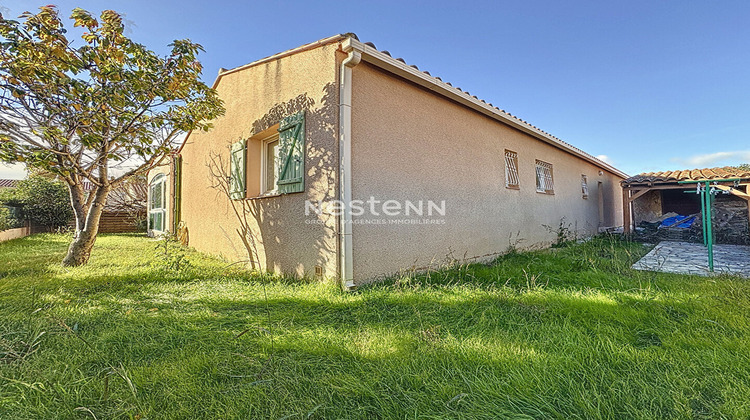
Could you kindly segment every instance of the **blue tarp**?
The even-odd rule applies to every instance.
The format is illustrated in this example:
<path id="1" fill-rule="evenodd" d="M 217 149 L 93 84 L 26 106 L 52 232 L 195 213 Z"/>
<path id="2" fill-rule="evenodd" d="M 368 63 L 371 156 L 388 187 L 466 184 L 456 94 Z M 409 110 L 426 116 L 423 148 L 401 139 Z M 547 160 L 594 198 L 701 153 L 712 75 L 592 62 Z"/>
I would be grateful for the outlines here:
<path id="1" fill-rule="evenodd" d="M 662 221 L 660 228 L 669 226 L 673 227 L 684 228 L 690 228 L 695 220 L 695 216 L 689 216 L 679 215 L 677 216 L 668 218 Z M 682 220 L 683 222 L 675 225 L 674 224 Z"/>

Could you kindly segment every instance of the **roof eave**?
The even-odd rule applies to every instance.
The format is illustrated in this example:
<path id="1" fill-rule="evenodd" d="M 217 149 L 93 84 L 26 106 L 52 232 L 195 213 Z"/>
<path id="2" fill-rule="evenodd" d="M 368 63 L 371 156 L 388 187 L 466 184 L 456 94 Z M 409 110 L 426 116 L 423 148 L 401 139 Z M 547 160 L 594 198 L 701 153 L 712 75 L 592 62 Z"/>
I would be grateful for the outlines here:
<path id="1" fill-rule="evenodd" d="M 215 88 L 220 77 L 268 62 L 272 61 L 305 51 L 317 48 L 321 46 L 348 39 L 354 39 L 349 36 L 342 34 L 337 34 L 311 43 L 305 44 L 295 48 L 278 53 L 247 64 L 227 70 L 221 68 L 212 87 Z"/>
<path id="2" fill-rule="evenodd" d="M 348 35 L 340 34 L 332 36 L 285 51 L 252 62 L 247 64 L 230 69 L 220 69 L 214 81 L 211 86 L 212 89 L 216 89 L 220 80 L 223 76 L 268 62 L 292 55 L 301 52 L 316 48 L 318 47 L 350 38 Z M 177 154 L 181 153 L 187 141 L 184 141 L 176 151 Z M 190 130 L 187 134 L 185 140 L 189 137 L 193 130 Z"/>
<path id="3" fill-rule="evenodd" d="M 439 79 L 399 61 L 388 55 L 361 42 L 349 35 L 339 34 L 326 38 L 292 49 L 228 70 L 221 69 L 212 85 L 214 90 L 223 76 L 284 57 L 332 43 L 342 41 L 343 50 L 355 49 L 362 54 L 362 59 L 380 68 L 403 78 L 476 111 L 525 133 L 555 147 L 587 161 L 624 179 L 629 177 L 626 173 L 599 159 L 554 137 L 547 133 L 494 107 L 487 103 Z M 178 150 L 178 154 L 186 144 L 186 140 Z"/>
<path id="4" fill-rule="evenodd" d="M 497 109 L 489 104 L 434 77 L 397 60 L 390 56 L 353 38 L 347 38 L 342 45 L 344 49 L 353 48 L 360 52 L 363 60 L 395 75 L 399 76 L 423 87 L 512 127 L 555 147 L 585 160 L 622 178 L 628 178 L 627 174 L 587 153 L 561 141 L 531 125 Z"/>
<path id="5" fill-rule="evenodd" d="M 666 185 L 685 185 L 685 182 L 695 183 L 698 182 L 708 182 L 720 184 L 731 184 L 735 181 L 738 181 L 745 185 L 745 181 L 750 181 L 750 177 L 737 177 L 739 178 L 725 179 L 716 178 L 712 179 L 707 178 L 695 179 L 683 178 L 685 179 L 651 180 L 646 179 L 640 180 L 630 180 L 626 179 L 621 181 L 621 186 L 634 187 L 663 186 Z"/>

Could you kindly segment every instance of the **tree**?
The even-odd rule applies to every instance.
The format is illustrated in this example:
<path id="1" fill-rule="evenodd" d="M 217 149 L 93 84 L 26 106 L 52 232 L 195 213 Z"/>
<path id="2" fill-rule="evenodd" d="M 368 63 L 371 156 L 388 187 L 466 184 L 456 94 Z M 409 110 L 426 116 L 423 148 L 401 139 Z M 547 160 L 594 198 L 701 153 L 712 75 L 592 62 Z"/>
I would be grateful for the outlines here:
<path id="1" fill-rule="evenodd" d="M 66 38 L 66 31 L 55 6 L 45 6 L 36 14 L 28 12 L 21 15 L 24 23 L 0 17 L 0 81 L 0 160 L 8 162 L 24 162 L 27 166 L 52 172 L 67 184 L 76 222 L 75 235 L 62 264 L 69 267 L 87 263 L 98 232 L 98 224 L 108 193 L 124 181 L 153 167 L 163 155 L 171 150 L 182 133 L 192 130 L 209 130 L 209 121 L 223 114 L 224 110 L 216 92 L 200 81 L 201 65 L 196 58 L 202 47 L 188 40 L 177 40 L 170 44 L 171 53 L 163 57 L 124 36 L 121 15 L 111 10 L 102 11 L 99 21 L 82 8 L 74 9 L 71 16 L 75 27 L 81 27 L 83 43 L 77 47 Z M 133 165 L 115 176 L 113 167 L 126 164 Z M 84 181 L 92 182 L 94 189 L 87 195 L 83 188 Z"/>
<path id="2" fill-rule="evenodd" d="M 37 175 L 18 182 L 15 188 L 4 191 L 1 199 L 5 205 L 20 208 L 23 219 L 28 220 L 37 225 L 46 227 L 49 232 L 61 227 L 65 226 L 71 221 L 73 214 L 66 185 L 58 181 L 53 180 Z"/>

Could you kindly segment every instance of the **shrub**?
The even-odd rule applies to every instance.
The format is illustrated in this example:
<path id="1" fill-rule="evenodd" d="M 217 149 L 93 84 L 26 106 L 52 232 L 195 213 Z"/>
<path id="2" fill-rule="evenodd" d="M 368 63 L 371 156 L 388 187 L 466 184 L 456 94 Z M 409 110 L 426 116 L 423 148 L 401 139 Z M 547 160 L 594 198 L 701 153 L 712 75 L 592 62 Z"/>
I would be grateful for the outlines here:
<path id="1" fill-rule="evenodd" d="M 555 235 L 556 237 L 555 241 L 552 245 L 553 248 L 559 248 L 567 246 L 573 241 L 576 240 L 576 229 L 571 228 L 571 223 L 565 223 L 565 217 L 560 218 L 560 223 L 557 228 L 547 225 L 542 225 L 547 231 Z"/>
<path id="2" fill-rule="evenodd" d="M 0 231 L 2 231 L 18 227 L 19 222 L 13 215 L 10 208 L 4 206 L 0 206 Z"/>
<path id="3" fill-rule="evenodd" d="M 164 270 L 177 273 L 189 268 L 191 264 L 187 255 L 185 248 L 181 246 L 174 236 L 167 232 L 161 236 L 155 247 L 154 261 L 153 266 Z"/>
<path id="4" fill-rule="evenodd" d="M 22 218 L 38 225 L 46 227 L 50 231 L 65 226 L 71 221 L 73 214 L 67 187 L 63 183 L 38 175 L 34 175 L 18 182 L 16 188 L 5 191 L 0 199 L 3 204 L 20 208 Z"/>

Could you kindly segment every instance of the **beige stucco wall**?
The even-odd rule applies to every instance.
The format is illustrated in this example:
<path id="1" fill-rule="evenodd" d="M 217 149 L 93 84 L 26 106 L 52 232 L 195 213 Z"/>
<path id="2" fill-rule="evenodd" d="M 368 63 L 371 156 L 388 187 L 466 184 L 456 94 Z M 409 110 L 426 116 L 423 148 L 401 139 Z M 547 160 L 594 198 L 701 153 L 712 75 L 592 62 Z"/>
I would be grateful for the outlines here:
<path id="1" fill-rule="evenodd" d="M 305 215 L 305 201 L 331 200 L 337 196 L 338 146 L 337 140 L 338 100 L 337 74 L 338 44 L 333 43 L 223 75 L 215 86 L 226 107 L 226 114 L 214 121 L 214 128 L 207 132 L 192 132 L 182 150 L 182 219 L 189 232 L 189 245 L 201 251 L 223 256 L 230 261 L 248 261 L 254 268 L 312 277 L 316 265 L 322 267 L 324 276 L 337 276 L 337 219 L 333 216 L 309 217 Z M 248 184 L 248 199 L 233 201 L 215 187 L 220 180 L 215 175 L 229 172 L 229 147 L 231 143 L 272 131 L 281 118 L 304 110 L 306 118 L 305 192 L 273 197 L 253 198 L 259 192 L 255 184 Z M 251 144 L 247 163 L 248 179 L 256 180 L 260 169 L 255 148 Z"/>
<path id="2" fill-rule="evenodd" d="M 562 219 L 581 235 L 595 234 L 598 226 L 620 225 L 622 220 L 620 177 L 607 172 L 599 176 L 599 167 L 419 87 L 385 73 L 366 63 L 360 63 L 353 71 L 352 135 L 353 199 L 366 200 L 371 196 L 381 200 L 421 200 L 446 201 L 446 214 L 443 225 L 395 225 L 356 224 L 372 217 L 366 213 L 353 219 L 354 275 L 357 282 L 411 267 L 434 265 L 451 258 L 461 259 L 502 252 L 519 239 L 518 247 L 545 246 L 556 238 L 543 224 L 557 229 Z M 555 195 L 537 194 L 535 186 L 535 158 L 554 164 Z M 519 160 L 520 190 L 506 189 L 504 178 L 504 149 L 517 151 Z M 604 197 L 604 220 L 599 220 L 598 182 L 602 182 Z M 589 198 L 582 199 L 580 180 L 583 173 L 588 176 Z"/>

